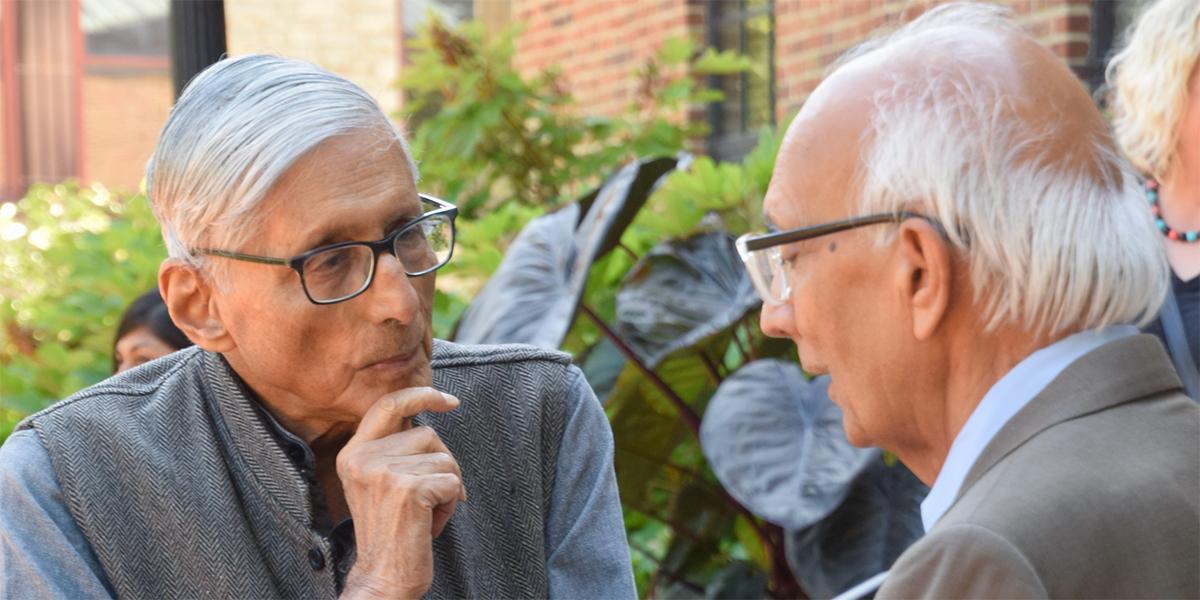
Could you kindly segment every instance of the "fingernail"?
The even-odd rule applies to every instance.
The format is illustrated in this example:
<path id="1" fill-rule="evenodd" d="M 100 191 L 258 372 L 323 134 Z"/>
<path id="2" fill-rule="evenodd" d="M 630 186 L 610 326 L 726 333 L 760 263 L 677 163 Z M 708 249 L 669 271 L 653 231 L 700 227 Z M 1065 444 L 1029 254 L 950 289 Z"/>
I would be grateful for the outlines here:
<path id="1" fill-rule="evenodd" d="M 461 489 L 461 500 L 465 502 L 468 498 L 468 495 L 464 484 Z"/>
<path id="2" fill-rule="evenodd" d="M 456 406 L 460 404 L 460 401 L 454 396 L 450 394 L 442 392 L 442 397 L 449 403 Z"/>

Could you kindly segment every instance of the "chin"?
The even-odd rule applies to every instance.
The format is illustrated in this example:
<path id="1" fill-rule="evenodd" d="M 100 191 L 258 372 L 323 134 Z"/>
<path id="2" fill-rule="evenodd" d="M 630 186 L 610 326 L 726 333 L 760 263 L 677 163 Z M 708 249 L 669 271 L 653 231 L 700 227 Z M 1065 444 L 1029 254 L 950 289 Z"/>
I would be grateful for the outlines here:
<path id="1" fill-rule="evenodd" d="M 874 446 L 866 432 L 859 424 L 857 420 L 851 415 L 849 411 L 843 410 L 843 415 L 842 422 L 844 431 L 850 444 L 856 447 L 862 448 Z"/>

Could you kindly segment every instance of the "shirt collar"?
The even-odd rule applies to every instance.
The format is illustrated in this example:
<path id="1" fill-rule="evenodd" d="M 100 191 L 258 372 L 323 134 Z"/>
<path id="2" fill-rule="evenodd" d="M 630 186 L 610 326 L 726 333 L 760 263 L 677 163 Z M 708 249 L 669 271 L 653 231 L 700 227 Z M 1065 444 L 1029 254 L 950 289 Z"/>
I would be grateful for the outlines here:
<path id="1" fill-rule="evenodd" d="M 297 436 L 289 431 L 256 399 L 250 399 L 256 411 L 266 424 L 267 428 L 288 457 L 302 474 L 307 477 L 315 472 L 315 457 L 309 446 Z"/>
<path id="2" fill-rule="evenodd" d="M 927 533 L 953 504 L 970 469 L 1002 427 L 1072 363 L 1089 352 L 1114 340 L 1138 333 L 1137 329 L 1127 324 L 1076 333 L 1034 352 L 1019 363 L 990 388 L 956 436 L 944 463 L 928 495 L 921 505 L 921 514 L 924 528 Z"/>

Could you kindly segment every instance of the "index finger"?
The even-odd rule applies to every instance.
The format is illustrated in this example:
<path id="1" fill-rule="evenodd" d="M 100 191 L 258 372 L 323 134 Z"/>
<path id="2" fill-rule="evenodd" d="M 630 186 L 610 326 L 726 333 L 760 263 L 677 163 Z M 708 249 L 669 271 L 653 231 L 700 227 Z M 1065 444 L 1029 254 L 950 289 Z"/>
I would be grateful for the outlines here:
<path id="1" fill-rule="evenodd" d="M 411 418 L 422 412 L 448 412 L 459 406 L 459 400 L 453 396 L 428 387 L 402 389 L 383 396 L 371 406 L 361 420 L 355 433 L 349 442 L 374 440 L 411 428 Z"/>

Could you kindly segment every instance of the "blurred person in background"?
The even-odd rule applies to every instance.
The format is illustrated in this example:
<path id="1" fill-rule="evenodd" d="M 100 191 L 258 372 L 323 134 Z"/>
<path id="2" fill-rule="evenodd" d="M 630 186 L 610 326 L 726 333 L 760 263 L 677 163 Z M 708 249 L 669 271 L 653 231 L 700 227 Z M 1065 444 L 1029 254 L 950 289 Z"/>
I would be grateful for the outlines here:
<path id="1" fill-rule="evenodd" d="M 811 95 L 786 132 L 763 207 L 775 232 L 739 238 L 739 250 L 764 301 L 760 325 L 767 335 L 792 339 L 807 372 L 830 375 L 829 395 L 843 410 L 843 424 L 851 444 L 889 449 L 932 489 L 920 507 L 926 534 L 869 584 L 883 581 L 876 598 L 1198 597 L 1200 584 L 1200 406 L 1187 397 L 1161 341 L 1136 329 L 1156 316 L 1168 286 L 1167 264 L 1137 178 L 1117 150 L 1107 125 L 1087 92 L 1065 64 L 1019 27 L 1004 8 L 979 4 L 948 4 L 935 8 L 891 34 L 851 50 Z"/>
<path id="2" fill-rule="evenodd" d="M 1146 329 L 1163 340 L 1191 398 L 1200 402 L 1200 74 L 1200 3 L 1195 0 L 1160 0 L 1148 5 L 1128 34 L 1126 47 L 1112 59 L 1107 73 L 1111 89 L 1110 100 L 1116 141 L 1142 177 L 1147 208 L 1153 214 L 1171 270 L 1171 290 L 1157 319 Z"/>
<path id="3" fill-rule="evenodd" d="M 143 598 L 464 598 L 630 598 L 636 594 L 613 467 L 613 437 L 602 407 L 568 355 L 525 346 L 462 346 L 433 339 L 431 318 L 437 271 L 453 257 L 455 205 L 417 192 L 418 170 L 403 137 L 364 89 L 341 77 L 299 60 L 251 54 L 221 61 L 191 79 L 165 124 L 147 169 L 147 191 L 168 250 L 157 280 L 172 320 L 196 345 L 103 381 L 22 421 L 0 449 L 0 598 L 120 597 Z"/>
<path id="4" fill-rule="evenodd" d="M 157 288 L 155 288 L 136 298 L 127 308 L 122 316 L 114 338 L 113 357 L 113 373 L 117 374 L 142 364 L 190 346 L 192 342 L 172 322 L 167 308 Z"/>

